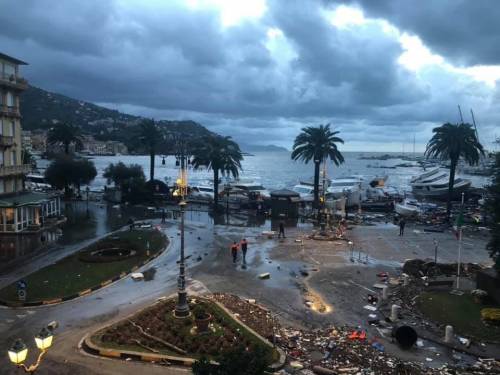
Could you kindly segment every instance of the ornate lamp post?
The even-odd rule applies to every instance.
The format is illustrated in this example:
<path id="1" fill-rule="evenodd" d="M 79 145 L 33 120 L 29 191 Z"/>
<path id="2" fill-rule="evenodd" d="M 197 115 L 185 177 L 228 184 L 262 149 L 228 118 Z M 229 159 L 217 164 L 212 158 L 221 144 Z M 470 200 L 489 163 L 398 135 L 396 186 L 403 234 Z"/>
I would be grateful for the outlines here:
<path id="1" fill-rule="evenodd" d="M 89 208 L 89 195 L 90 189 L 88 185 L 86 188 L 86 215 L 88 219 L 90 217 Z"/>
<path id="2" fill-rule="evenodd" d="M 187 174 L 186 163 L 188 158 L 186 155 L 185 143 L 180 143 L 179 155 L 177 157 L 180 162 L 180 176 L 177 180 L 177 189 L 173 192 L 174 196 L 180 197 L 180 204 L 181 224 L 180 228 L 181 232 L 181 242 L 180 257 L 178 283 L 178 300 L 175 308 L 174 315 L 180 318 L 186 317 L 190 315 L 189 306 L 187 302 L 187 293 L 185 287 L 185 258 L 184 254 L 185 240 L 184 218 L 187 192 Z"/>
<path id="3" fill-rule="evenodd" d="M 48 350 L 52 346 L 53 336 L 52 331 L 44 327 L 35 338 L 35 342 L 37 347 L 40 351 L 37 360 L 34 364 L 27 366 L 24 363 L 27 357 L 28 353 L 28 348 L 21 339 L 17 339 L 14 343 L 12 347 L 8 351 L 8 355 L 11 362 L 18 367 L 23 369 L 27 373 L 34 373 L 38 368 L 44 356 Z"/>

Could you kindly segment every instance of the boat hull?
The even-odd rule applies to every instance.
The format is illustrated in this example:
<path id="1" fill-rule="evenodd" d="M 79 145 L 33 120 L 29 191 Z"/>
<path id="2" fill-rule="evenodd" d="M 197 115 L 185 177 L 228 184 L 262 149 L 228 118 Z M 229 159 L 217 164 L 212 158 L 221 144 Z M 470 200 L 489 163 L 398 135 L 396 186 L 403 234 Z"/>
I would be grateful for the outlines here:
<path id="1" fill-rule="evenodd" d="M 438 200 L 446 200 L 448 196 L 448 188 L 438 188 L 434 189 L 431 187 L 427 187 L 423 189 L 420 189 L 413 187 L 412 191 L 415 196 L 421 198 L 426 198 Z M 465 181 L 459 185 L 454 187 L 452 195 L 452 199 L 459 199 L 462 193 L 464 193 L 469 189 L 471 185 L 471 181 Z"/>

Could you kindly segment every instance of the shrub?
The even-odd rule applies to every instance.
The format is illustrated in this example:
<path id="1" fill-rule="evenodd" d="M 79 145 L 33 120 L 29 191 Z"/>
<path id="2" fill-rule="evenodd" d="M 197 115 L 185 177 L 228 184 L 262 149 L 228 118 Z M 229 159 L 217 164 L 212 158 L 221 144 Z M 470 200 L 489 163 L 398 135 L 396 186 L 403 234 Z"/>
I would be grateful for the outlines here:
<path id="1" fill-rule="evenodd" d="M 193 310 L 193 314 L 195 318 L 196 319 L 200 320 L 205 319 L 208 317 L 208 314 L 203 306 L 199 304 L 197 304 Z"/>
<path id="2" fill-rule="evenodd" d="M 484 321 L 498 325 L 500 325 L 500 308 L 486 308 L 481 310 L 481 316 Z"/>

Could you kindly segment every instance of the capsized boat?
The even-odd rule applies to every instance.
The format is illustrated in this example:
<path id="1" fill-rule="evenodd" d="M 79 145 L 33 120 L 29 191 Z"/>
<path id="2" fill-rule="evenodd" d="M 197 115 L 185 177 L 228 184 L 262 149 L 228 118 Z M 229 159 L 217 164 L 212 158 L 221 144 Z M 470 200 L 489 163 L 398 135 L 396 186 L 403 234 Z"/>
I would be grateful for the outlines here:
<path id="1" fill-rule="evenodd" d="M 422 197 L 434 199 L 446 199 L 448 194 L 449 172 L 439 168 L 435 168 L 411 179 L 411 185 L 413 194 L 418 197 Z M 455 176 L 453 192 L 453 197 L 459 197 L 461 193 L 467 191 L 471 185 L 471 180 L 463 179 Z"/>

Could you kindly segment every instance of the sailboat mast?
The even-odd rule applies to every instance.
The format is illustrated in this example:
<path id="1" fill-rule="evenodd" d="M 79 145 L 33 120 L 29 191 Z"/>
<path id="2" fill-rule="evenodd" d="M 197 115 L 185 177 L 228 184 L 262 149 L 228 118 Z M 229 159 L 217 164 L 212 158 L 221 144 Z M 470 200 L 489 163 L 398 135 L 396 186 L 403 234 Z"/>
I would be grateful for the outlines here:
<path id="1" fill-rule="evenodd" d="M 460 105 L 458 105 L 458 108 L 460 116 L 461 121 L 462 125 L 464 123 L 463 118 L 463 117 Z"/>
<path id="2" fill-rule="evenodd" d="M 413 136 L 413 156 L 415 159 L 415 153 L 416 155 L 415 150 L 415 144 L 416 140 L 415 137 L 415 133 Z"/>
<path id="3" fill-rule="evenodd" d="M 477 140 L 479 141 L 479 137 L 477 128 L 475 120 L 474 114 L 472 109 L 470 109 L 472 118 L 475 131 Z"/>

